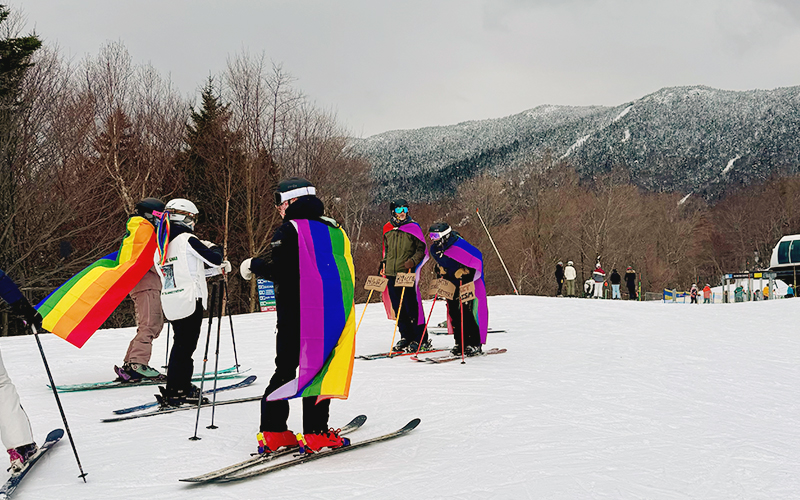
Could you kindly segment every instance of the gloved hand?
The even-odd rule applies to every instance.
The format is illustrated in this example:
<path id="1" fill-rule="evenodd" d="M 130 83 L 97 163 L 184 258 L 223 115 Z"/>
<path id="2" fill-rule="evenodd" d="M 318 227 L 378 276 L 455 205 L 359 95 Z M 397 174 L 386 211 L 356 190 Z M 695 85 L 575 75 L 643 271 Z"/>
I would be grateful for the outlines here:
<path id="1" fill-rule="evenodd" d="M 413 260 L 409 259 L 403 264 L 403 266 L 404 268 L 410 271 L 416 267 L 416 265 Z"/>
<path id="2" fill-rule="evenodd" d="M 252 259 L 248 258 L 241 263 L 240 268 L 240 273 L 243 279 L 248 281 L 252 279 L 253 274 L 251 270 L 250 271 L 250 266 Z"/>
<path id="3" fill-rule="evenodd" d="M 458 279 L 462 278 L 465 275 L 469 273 L 469 269 L 462 267 L 455 271 L 454 276 Z"/>
<path id="4" fill-rule="evenodd" d="M 379 273 L 381 276 L 385 276 L 385 262 L 382 261 L 379 266 Z"/>
<path id="5" fill-rule="evenodd" d="M 222 262 L 220 267 L 223 269 L 226 274 L 230 274 L 232 269 L 231 263 L 226 260 Z"/>
<path id="6" fill-rule="evenodd" d="M 437 265 L 436 264 L 435 269 L 436 275 L 439 277 L 446 275 L 446 270 L 443 266 Z"/>
<path id="7" fill-rule="evenodd" d="M 34 325 L 38 329 L 40 329 L 42 325 L 42 316 L 29 302 L 24 296 L 21 299 L 10 305 L 12 314 L 24 319 L 26 323 Z"/>

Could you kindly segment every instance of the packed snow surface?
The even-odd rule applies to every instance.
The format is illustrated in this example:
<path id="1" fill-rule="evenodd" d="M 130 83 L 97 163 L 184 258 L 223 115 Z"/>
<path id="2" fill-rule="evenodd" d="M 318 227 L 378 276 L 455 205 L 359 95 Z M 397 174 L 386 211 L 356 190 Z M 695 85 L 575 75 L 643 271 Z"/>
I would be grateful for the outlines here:
<path id="1" fill-rule="evenodd" d="M 487 347 L 507 347 L 508 353 L 437 365 L 400 358 L 356 362 L 349 400 L 332 402 L 330 424 L 339 427 L 361 412 L 369 416 L 365 426 L 349 436 L 355 441 L 395 430 L 416 416 L 422 424 L 408 436 L 239 483 L 192 486 L 177 481 L 245 459 L 256 447 L 260 405 L 254 402 L 216 408 L 216 430 L 209 430 L 211 409 L 202 410 L 197 441 L 191 441 L 197 412 L 191 411 L 115 423 L 100 423 L 112 410 L 148 401 L 156 391 L 154 386 L 60 394 L 88 480 L 82 483 L 67 437 L 34 468 L 15 494 L 14 499 L 327 499 L 488 498 L 585 499 L 762 499 L 797 498 L 800 493 L 800 337 L 797 333 L 797 302 L 787 299 L 751 303 L 696 305 L 498 295 L 489 299 L 490 326 L 507 332 L 490 334 Z M 112 366 L 121 362 L 134 329 L 99 331 L 80 351 L 53 335 L 41 336 L 57 384 L 101 381 L 113 377 Z M 33 337 L 0 338 L 2 356 L 29 415 L 38 440 L 62 424 Z M 262 394 L 274 367 L 274 312 L 233 317 L 240 364 L 259 377 L 255 386 L 218 395 L 222 399 Z M 380 303 L 370 304 L 357 339 L 357 355 L 389 349 L 393 323 L 385 319 Z M 233 365 L 233 353 L 227 321 L 223 322 L 220 367 Z M 156 341 L 151 364 L 160 367 L 165 360 L 165 333 Z M 293 401 L 289 428 L 301 432 L 300 402 Z M 205 324 L 195 358 L 197 371 L 201 366 L 206 334 Z M 437 302 L 432 323 L 444 320 L 445 305 Z M 451 337 L 433 336 L 436 346 L 452 346 Z"/>

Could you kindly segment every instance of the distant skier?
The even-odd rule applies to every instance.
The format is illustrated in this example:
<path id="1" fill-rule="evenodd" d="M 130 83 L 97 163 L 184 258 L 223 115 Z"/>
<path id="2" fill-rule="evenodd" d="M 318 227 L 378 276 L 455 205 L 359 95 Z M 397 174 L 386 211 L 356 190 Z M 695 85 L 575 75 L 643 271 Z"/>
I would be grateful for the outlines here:
<path id="1" fill-rule="evenodd" d="M 384 297 L 384 303 L 387 308 L 387 313 L 400 311 L 398 326 L 401 337 L 392 350 L 397 352 L 401 351 L 416 352 L 420 342 L 424 344 L 420 350 L 427 350 L 432 346 L 424 330 L 425 322 L 418 282 L 415 287 L 407 287 L 403 293 L 401 288 L 395 286 L 397 273 L 417 273 L 428 257 L 424 236 L 420 227 L 410 216 L 408 202 L 403 199 L 397 199 L 390 203 L 391 219 L 383 227 L 383 254 L 381 262 L 380 272 L 389 280 Z M 404 301 L 400 308 L 401 296 Z"/>
<path id="2" fill-rule="evenodd" d="M 787 291 L 784 297 L 787 298 L 793 298 L 794 296 L 794 289 L 792 285 L 790 283 L 787 288 Z"/>
<path id="3" fill-rule="evenodd" d="M 628 266 L 626 270 L 625 276 L 624 276 L 629 295 L 629 300 L 637 300 L 636 285 L 636 273 L 631 266 Z"/>
<path id="4" fill-rule="evenodd" d="M 613 268 L 610 278 L 611 283 L 612 287 L 612 299 L 621 299 L 620 288 L 621 281 L 621 277 L 617 270 Z"/>
<path id="5" fill-rule="evenodd" d="M 200 397 L 199 388 L 191 384 L 193 364 L 192 356 L 197 346 L 204 312 L 207 307 L 208 292 L 204 270 L 204 266 L 225 268 L 226 272 L 230 272 L 230 263 L 223 261 L 223 253 L 221 248 L 209 242 L 199 240 L 193 233 L 199 212 L 195 204 L 188 200 L 179 198 L 168 201 L 165 207 L 170 221 L 169 242 L 162 264 L 157 253 L 155 259 L 162 286 L 161 301 L 164 314 L 172 323 L 174 343 L 170 353 L 166 389 L 162 389 L 162 404 L 166 406 L 178 406 L 184 403 L 197 403 Z"/>
<path id="6" fill-rule="evenodd" d="M 594 282 L 594 293 L 593 298 L 602 298 L 603 294 L 603 288 L 606 274 L 602 268 L 600 262 L 597 262 L 595 269 L 592 274 L 592 278 Z"/>
<path id="7" fill-rule="evenodd" d="M 454 298 L 447 300 L 447 308 L 448 320 L 454 335 L 455 345 L 451 352 L 455 355 L 473 356 L 482 353 L 482 345 L 486 340 L 488 317 L 485 288 L 483 284 L 483 264 L 481 252 L 465 240 L 444 221 L 431 225 L 428 236 L 432 243 L 430 251 L 433 258 L 436 262 L 435 271 L 438 277 L 444 278 L 456 287 Z M 462 284 L 476 282 L 475 299 L 463 303 L 459 300 Z M 463 325 L 463 345 L 461 337 Z"/>
<path id="8" fill-rule="evenodd" d="M 134 303 L 136 314 L 137 333 L 130 343 L 121 367 L 114 367 L 116 373 L 121 380 L 132 382 L 138 381 L 144 378 L 167 379 L 163 375 L 149 365 L 152 352 L 152 341 L 159 337 L 164 323 L 161 301 L 161 281 L 154 265 L 144 276 L 129 294 Z M 145 198 L 136 204 L 134 214 L 130 217 L 142 217 L 155 227 L 158 222 L 153 215 L 153 211 L 162 212 L 166 205 L 158 198 Z"/>
<path id="9" fill-rule="evenodd" d="M 569 297 L 576 297 L 576 280 L 577 274 L 572 261 L 568 261 L 567 265 L 564 269 L 564 276 L 566 283 L 566 295 Z"/>
<path id="10" fill-rule="evenodd" d="M 13 472 L 20 471 L 25 463 L 38 449 L 33 437 L 31 427 L 27 416 L 20 403 L 20 399 L 16 389 L 8 375 L 0 355 L 0 437 L 10 456 L 11 468 Z M 21 293 L 16 284 L 0 269 L 0 297 L 10 306 L 12 314 L 22 318 L 27 323 L 41 328 L 42 320 L 41 316 Z"/>
<path id="11" fill-rule="evenodd" d="M 711 293 L 711 288 L 709 284 L 706 284 L 702 291 L 703 291 L 704 303 L 705 304 L 706 304 L 710 303 L 711 297 L 712 291 Z"/>
<path id="12" fill-rule="evenodd" d="M 590 277 L 584 283 L 584 297 L 588 298 L 593 296 L 593 292 L 595 284 L 594 280 Z"/>
<path id="13" fill-rule="evenodd" d="M 316 195 L 316 188 L 308 181 L 301 178 L 291 178 L 279 182 L 274 202 L 284 222 L 274 234 L 267 252 L 261 256 L 243 261 L 240 266 L 241 276 L 248 281 L 253 275 L 274 281 L 276 292 L 277 321 L 275 371 L 261 401 L 260 433 L 263 437 L 262 452 L 298 447 L 298 440 L 287 425 L 290 407 L 286 398 L 296 397 L 295 390 L 276 400 L 269 400 L 271 395 L 291 385 L 300 369 L 301 376 L 308 370 L 302 363 L 312 358 L 320 358 L 330 340 L 323 334 L 327 331 L 343 336 L 349 325 L 331 324 L 340 320 L 334 303 L 317 301 L 313 291 L 325 287 L 329 296 L 347 286 L 352 294 L 352 277 L 351 273 L 326 273 L 319 269 L 319 262 L 352 262 L 348 242 L 343 245 L 331 245 L 327 239 L 330 234 L 340 234 L 346 239 L 344 232 L 334 220 L 324 216 L 324 205 Z M 328 428 L 330 399 L 313 396 L 302 397 L 304 442 L 312 452 L 325 447 L 336 448 L 350 444 L 348 439 L 340 437 L 338 431 Z M 304 330 L 314 334 L 309 338 L 303 338 Z M 301 286 L 308 286 L 301 296 Z M 343 306 L 340 294 L 338 307 Z M 297 381 L 298 389 L 305 388 Z M 348 361 L 352 367 L 352 356 Z M 317 373 L 307 373 L 313 377 Z"/>
<path id="14" fill-rule="evenodd" d="M 564 281 L 565 275 L 562 261 L 558 261 L 555 272 L 555 276 L 557 284 L 557 296 L 562 296 L 562 289 Z"/>
<path id="15" fill-rule="evenodd" d="M 695 304 L 698 304 L 698 297 L 699 291 L 697 285 L 698 284 L 692 284 L 690 291 L 690 305 L 691 303 Z"/>

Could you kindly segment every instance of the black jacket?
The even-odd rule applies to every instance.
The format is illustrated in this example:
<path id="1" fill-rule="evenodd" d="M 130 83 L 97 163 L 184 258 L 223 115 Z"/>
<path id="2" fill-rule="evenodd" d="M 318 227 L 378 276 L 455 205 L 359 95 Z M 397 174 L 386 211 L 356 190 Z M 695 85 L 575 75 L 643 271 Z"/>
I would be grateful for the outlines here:
<path id="1" fill-rule="evenodd" d="M 467 283 L 473 281 L 476 270 L 469 268 L 449 257 L 444 255 L 444 251 L 454 244 L 460 237 L 457 232 L 451 231 L 444 241 L 439 239 L 431 246 L 430 253 L 437 265 L 436 271 L 439 276 L 458 286 L 459 280 L 463 283 Z M 461 268 L 465 268 L 470 271 L 459 278 L 455 278 L 455 272 Z"/>
<path id="2" fill-rule="evenodd" d="M 612 284 L 620 285 L 621 281 L 621 277 L 618 272 L 614 270 L 611 275 L 610 280 Z"/>
<path id="3" fill-rule="evenodd" d="M 563 265 L 559 264 L 557 264 L 555 272 L 555 276 L 558 283 L 562 283 L 564 279 L 564 270 Z"/>

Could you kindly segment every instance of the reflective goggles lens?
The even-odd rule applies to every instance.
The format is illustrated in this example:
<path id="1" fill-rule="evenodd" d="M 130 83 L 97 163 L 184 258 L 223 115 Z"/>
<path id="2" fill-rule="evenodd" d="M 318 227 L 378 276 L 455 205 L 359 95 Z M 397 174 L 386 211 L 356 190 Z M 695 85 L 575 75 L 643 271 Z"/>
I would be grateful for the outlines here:
<path id="1" fill-rule="evenodd" d="M 429 239 L 432 241 L 436 241 L 440 239 L 441 237 L 441 233 L 436 232 L 432 232 L 430 233 L 429 234 Z"/>
<path id="2" fill-rule="evenodd" d="M 408 213 L 408 207 L 398 207 L 394 209 L 394 213 L 397 214 L 404 213 Z"/>

